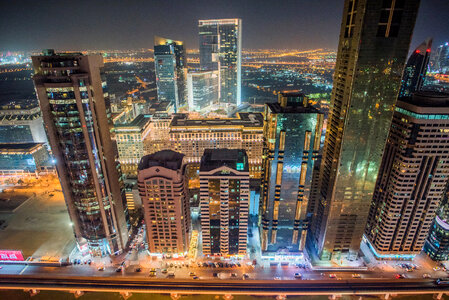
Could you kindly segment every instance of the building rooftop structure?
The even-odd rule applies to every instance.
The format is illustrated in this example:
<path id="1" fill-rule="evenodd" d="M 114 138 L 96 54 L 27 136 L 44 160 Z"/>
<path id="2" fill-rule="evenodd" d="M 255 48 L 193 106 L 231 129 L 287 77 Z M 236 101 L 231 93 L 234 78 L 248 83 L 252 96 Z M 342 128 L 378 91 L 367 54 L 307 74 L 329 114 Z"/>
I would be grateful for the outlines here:
<path id="1" fill-rule="evenodd" d="M 143 170 L 155 166 L 160 166 L 169 169 L 173 170 L 177 170 L 181 168 L 184 156 L 185 155 L 171 150 L 163 150 L 152 154 L 144 156 L 141 160 L 138 166 L 138 171 Z"/>
<path id="2" fill-rule="evenodd" d="M 171 127 L 182 126 L 208 126 L 206 125 L 215 126 L 221 126 L 219 125 L 228 126 L 233 126 L 256 127 L 263 127 L 263 115 L 260 113 L 237 113 L 237 118 L 221 119 L 223 118 L 205 119 L 188 119 L 188 114 L 177 114 L 174 116 L 170 125 Z"/>
<path id="3" fill-rule="evenodd" d="M 412 96 L 408 97 L 401 98 L 400 101 L 408 103 L 414 105 L 422 107 L 449 107 L 449 93 L 438 92 L 432 91 L 420 91 L 419 92 L 415 92 Z"/>
<path id="4" fill-rule="evenodd" d="M 246 151 L 242 149 L 205 149 L 204 153 L 201 159 L 200 171 L 210 171 L 217 168 L 224 166 L 234 169 L 238 171 L 249 171 L 248 159 L 247 158 Z"/>
<path id="5" fill-rule="evenodd" d="M 149 122 L 151 118 L 149 115 L 145 115 L 141 114 L 142 115 L 139 115 L 131 121 L 132 122 L 126 123 L 116 124 L 114 125 L 116 129 L 127 128 L 132 127 L 136 127 L 140 129 L 143 129 L 148 122 Z"/>
<path id="6" fill-rule="evenodd" d="M 11 154 L 25 154 L 32 153 L 37 150 L 44 146 L 44 143 L 0 143 L 0 155 Z"/>

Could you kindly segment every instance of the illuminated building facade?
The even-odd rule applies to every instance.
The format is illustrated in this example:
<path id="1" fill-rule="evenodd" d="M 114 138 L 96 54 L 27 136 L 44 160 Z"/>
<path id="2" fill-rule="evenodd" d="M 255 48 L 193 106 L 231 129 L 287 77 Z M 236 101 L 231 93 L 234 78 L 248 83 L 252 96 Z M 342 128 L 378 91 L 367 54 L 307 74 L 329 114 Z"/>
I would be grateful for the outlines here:
<path id="1" fill-rule="evenodd" d="M 399 90 L 404 67 L 420 1 L 416 0 L 397 1 L 393 0 L 380 1 L 376 0 L 345 0 L 331 99 L 331 112 L 328 122 L 319 179 L 320 190 L 317 215 L 313 220 L 310 243 L 311 249 L 323 260 L 339 257 L 343 254 L 353 258 L 357 256 L 364 231 L 381 160 Z"/>
<path id="2" fill-rule="evenodd" d="M 103 256 L 122 252 L 128 240 L 128 227 L 125 192 L 119 166 L 116 162 L 117 150 L 111 138 L 112 124 L 106 83 L 101 73 L 103 62 L 101 55 L 91 55 L 87 56 L 77 53 L 57 54 L 52 50 L 45 50 L 42 56 L 32 56 L 35 75 L 33 79 L 52 152 L 56 161 L 56 167 L 79 248 L 84 252 L 88 250 L 94 256 Z"/>
<path id="3" fill-rule="evenodd" d="M 292 252 L 302 251 L 305 244 L 308 226 L 307 208 L 311 189 L 311 182 L 315 160 L 318 158 L 320 147 L 320 140 L 324 116 L 317 109 L 308 105 L 306 97 L 302 94 L 294 92 L 279 93 L 278 103 L 267 103 L 265 110 L 264 144 L 262 190 L 261 196 L 262 205 L 261 209 L 262 223 L 261 237 L 262 251 L 274 253 L 280 249 L 287 249 Z"/>
<path id="4" fill-rule="evenodd" d="M 449 260 L 449 193 L 449 183 L 437 212 L 436 216 L 432 225 L 428 236 L 423 249 L 426 254 L 433 260 L 438 261 L 445 261 Z"/>
<path id="5" fill-rule="evenodd" d="M 151 121 L 149 125 L 149 132 L 144 138 L 144 154 L 151 154 L 159 151 L 171 149 L 170 136 L 169 134 L 170 130 L 170 125 L 172 118 L 171 116 L 165 113 L 156 113 L 151 116 Z"/>
<path id="6" fill-rule="evenodd" d="M 206 149 L 201 160 L 200 171 L 200 208 L 203 255 L 214 255 L 223 256 L 246 255 L 249 207 L 249 178 L 248 159 L 244 150 L 236 149 Z"/>
<path id="7" fill-rule="evenodd" d="M 221 103 L 228 103 L 237 105 L 241 105 L 241 79 L 242 23 L 241 19 L 217 19 L 215 20 L 199 20 L 199 37 L 200 65 L 201 69 L 209 71 L 219 70 L 219 95 Z"/>
<path id="8" fill-rule="evenodd" d="M 144 209 L 144 215 L 146 226 L 149 251 L 155 253 L 183 253 L 188 250 L 190 229 L 190 216 L 189 199 L 187 195 L 187 185 L 185 172 L 186 167 L 183 161 L 184 155 L 170 150 L 164 150 L 143 157 L 139 164 L 138 179 L 138 186 L 140 195 Z"/>
<path id="9" fill-rule="evenodd" d="M 169 39 L 159 37 L 155 37 L 154 44 L 154 55 L 156 78 L 158 101 L 169 101 L 173 103 L 175 112 L 178 112 L 179 109 L 186 104 L 187 97 L 186 93 L 187 65 L 184 46 L 182 41 L 176 41 Z"/>
<path id="10" fill-rule="evenodd" d="M 389 258 L 393 255 L 418 255 L 423 247 L 437 209 L 444 193 L 449 173 L 449 142 L 448 138 L 449 128 L 449 95 L 430 92 L 416 92 L 412 97 L 402 98 L 397 102 L 389 135 L 387 141 L 374 192 L 369 214 L 365 235 L 372 250 L 378 258 Z"/>
<path id="11" fill-rule="evenodd" d="M 123 174 L 130 176 L 137 176 L 137 167 L 140 160 L 144 155 L 144 140 L 149 133 L 151 120 L 150 116 L 144 115 L 138 115 L 132 122 L 123 124 L 114 124 L 116 142 L 118 151 L 119 160 Z"/>
<path id="12" fill-rule="evenodd" d="M 218 83 L 219 76 L 218 71 L 200 71 L 196 72 L 189 72 L 187 79 L 188 101 L 189 111 L 200 111 L 209 107 L 213 104 L 218 102 Z"/>
<path id="13" fill-rule="evenodd" d="M 18 176 L 37 175 L 39 172 L 51 169 L 51 159 L 44 143 L 0 143 L 0 176 Z"/>
<path id="14" fill-rule="evenodd" d="M 47 143 L 47 139 L 39 106 L 35 106 L 33 107 L 26 107 L 22 108 L 8 107 L 0 109 L 0 143 L 28 143 L 32 142 L 41 143 Z"/>
<path id="15" fill-rule="evenodd" d="M 403 73 L 401 86 L 399 94 L 399 98 L 411 96 L 415 91 L 420 91 L 423 85 L 428 66 L 431 50 L 432 40 L 430 39 L 420 44 L 411 55 L 408 60 Z"/>
<path id="16" fill-rule="evenodd" d="M 447 41 L 446 43 L 439 46 L 437 48 L 435 52 L 434 63 L 434 71 L 435 71 L 442 74 L 446 74 L 449 70 L 449 44 Z"/>
<path id="17" fill-rule="evenodd" d="M 237 118 L 223 119 L 188 119 L 187 114 L 178 114 L 174 116 L 170 126 L 170 139 L 171 149 L 185 154 L 187 163 L 199 163 L 203 154 L 206 149 L 244 149 L 247 153 L 249 164 L 249 170 L 251 178 L 260 178 L 261 174 L 261 170 L 263 147 L 263 115 L 260 113 L 238 113 Z"/>

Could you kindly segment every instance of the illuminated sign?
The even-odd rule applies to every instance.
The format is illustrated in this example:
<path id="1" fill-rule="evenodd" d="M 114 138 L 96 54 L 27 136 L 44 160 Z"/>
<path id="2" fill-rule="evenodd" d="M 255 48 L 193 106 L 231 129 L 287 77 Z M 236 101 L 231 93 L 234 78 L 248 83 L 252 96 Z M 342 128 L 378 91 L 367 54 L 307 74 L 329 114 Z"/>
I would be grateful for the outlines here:
<path id="1" fill-rule="evenodd" d="M 24 261 L 23 255 L 21 251 L 11 250 L 0 250 L 0 260 L 5 261 Z"/>

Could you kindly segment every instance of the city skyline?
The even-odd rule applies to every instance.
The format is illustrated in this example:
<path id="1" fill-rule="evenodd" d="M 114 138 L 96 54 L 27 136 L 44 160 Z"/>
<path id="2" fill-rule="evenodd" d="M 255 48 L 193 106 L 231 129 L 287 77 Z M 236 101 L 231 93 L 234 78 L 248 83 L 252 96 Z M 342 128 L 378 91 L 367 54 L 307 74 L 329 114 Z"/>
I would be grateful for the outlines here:
<path id="1" fill-rule="evenodd" d="M 243 22 L 243 49 L 312 49 L 317 48 L 338 49 L 338 30 L 343 9 L 342 1 L 327 0 L 323 2 L 292 1 L 281 5 L 277 2 L 248 0 L 243 3 L 239 1 L 215 1 L 211 3 L 201 0 L 195 5 L 178 0 L 167 3 L 123 3 L 116 2 L 108 5 L 101 1 L 88 2 L 90 9 L 71 21 L 66 19 L 54 26 L 55 20 L 59 20 L 70 11 L 77 11 L 84 1 L 73 2 L 65 1 L 36 6 L 32 1 L 24 0 L 3 5 L 0 14 L 0 28 L 4 28 L 0 37 L 0 51 L 19 51 L 51 48 L 68 50 L 91 49 L 136 49 L 153 47 L 152 39 L 153 35 L 168 36 L 185 41 L 187 49 L 198 49 L 197 21 L 201 19 L 222 18 L 241 18 Z M 449 19 L 445 17 L 445 12 L 449 10 L 449 2 L 442 0 L 422 1 L 411 48 L 416 48 L 422 40 L 433 37 L 434 41 L 434 48 L 446 41 L 445 28 L 449 27 Z M 68 32 L 65 36 L 58 35 L 61 31 Z M 306 10 L 308 14 L 297 14 Z M 164 18 L 169 14 L 173 18 Z M 5 30 L 12 27 L 15 30 Z"/>

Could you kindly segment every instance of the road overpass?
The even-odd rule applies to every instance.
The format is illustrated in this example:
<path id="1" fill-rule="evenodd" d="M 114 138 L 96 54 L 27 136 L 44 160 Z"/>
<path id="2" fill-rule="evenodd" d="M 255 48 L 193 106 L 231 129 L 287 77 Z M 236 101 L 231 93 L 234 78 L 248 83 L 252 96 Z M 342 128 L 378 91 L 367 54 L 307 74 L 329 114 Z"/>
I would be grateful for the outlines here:
<path id="1" fill-rule="evenodd" d="M 51 290 L 64 291 L 81 294 L 85 292 L 114 292 L 129 296 L 133 293 L 164 293 L 173 295 L 194 294 L 227 295 L 257 295 L 285 297 L 303 295 L 328 295 L 332 298 L 342 295 L 357 295 L 361 296 L 372 295 L 383 296 L 386 300 L 392 295 L 434 294 L 436 299 L 441 299 L 444 293 L 449 293 L 449 285 L 438 285 L 431 279 L 405 279 L 401 280 L 381 279 L 318 280 L 221 280 L 165 279 L 118 277 L 92 277 L 70 276 L 51 276 L 44 274 L 37 275 L 0 275 L 0 289 L 21 290 L 28 290 L 35 293 L 41 290 Z"/>

